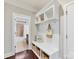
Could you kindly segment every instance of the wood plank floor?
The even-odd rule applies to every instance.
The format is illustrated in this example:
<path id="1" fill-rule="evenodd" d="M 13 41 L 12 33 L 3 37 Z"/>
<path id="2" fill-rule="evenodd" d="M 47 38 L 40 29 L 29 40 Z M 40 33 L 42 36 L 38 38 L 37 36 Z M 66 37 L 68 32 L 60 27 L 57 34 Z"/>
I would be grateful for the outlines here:
<path id="1" fill-rule="evenodd" d="M 4 59 L 38 59 L 36 55 L 34 54 L 32 50 L 28 50 L 26 51 L 25 51 L 18 53 L 14 56 L 12 56 Z"/>

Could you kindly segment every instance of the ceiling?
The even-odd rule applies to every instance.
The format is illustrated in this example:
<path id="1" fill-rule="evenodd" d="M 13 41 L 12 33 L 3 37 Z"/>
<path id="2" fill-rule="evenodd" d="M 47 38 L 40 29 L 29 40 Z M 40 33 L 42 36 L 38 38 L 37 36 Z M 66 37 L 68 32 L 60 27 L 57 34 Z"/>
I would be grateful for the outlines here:
<path id="1" fill-rule="evenodd" d="M 27 4 L 38 10 L 48 3 L 50 0 L 19 0 L 25 2 L 25 4 Z"/>
<path id="2" fill-rule="evenodd" d="M 47 4 L 50 0 L 3 0 L 6 2 L 17 6 L 25 9 L 28 9 L 29 11 L 36 12 L 38 11 Z"/>
<path id="3" fill-rule="evenodd" d="M 33 12 L 37 12 L 42 8 L 49 2 L 52 0 L 4 0 L 5 2 L 18 6 L 18 7 L 26 9 Z M 63 5 L 67 3 L 68 2 L 72 0 L 57 0 Z"/>

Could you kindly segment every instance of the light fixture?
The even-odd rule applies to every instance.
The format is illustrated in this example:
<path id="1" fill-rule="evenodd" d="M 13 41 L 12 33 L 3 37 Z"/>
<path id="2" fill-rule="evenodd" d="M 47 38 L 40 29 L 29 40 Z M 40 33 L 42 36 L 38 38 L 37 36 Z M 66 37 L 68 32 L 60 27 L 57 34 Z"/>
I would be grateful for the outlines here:
<path id="1" fill-rule="evenodd" d="M 52 34 L 53 34 L 51 27 L 50 23 L 49 25 L 48 23 L 48 27 L 46 35 L 48 38 L 52 38 Z"/>

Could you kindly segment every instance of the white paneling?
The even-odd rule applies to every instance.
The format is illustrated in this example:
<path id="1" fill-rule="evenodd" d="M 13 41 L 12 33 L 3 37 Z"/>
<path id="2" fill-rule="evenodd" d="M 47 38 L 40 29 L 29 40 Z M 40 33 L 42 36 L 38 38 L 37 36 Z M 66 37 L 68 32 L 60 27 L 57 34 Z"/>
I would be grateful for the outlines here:
<path id="1" fill-rule="evenodd" d="M 64 17 L 65 15 L 64 22 L 64 42 L 63 40 L 64 44 L 63 42 L 64 46 L 63 45 L 64 50 L 64 58 L 71 59 L 75 58 L 74 57 L 74 4 L 75 3 L 71 2 L 65 5 L 65 7 L 64 12 L 65 10 L 64 14 L 65 13 Z"/>
<path id="2" fill-rule="evenodd" d="M 50 24 L 53 31 L 53 34 L 59 34 L 59 20 L 50 20 L 52 21 L 48 21 L 44 23 L 39 25 L 38 32 L 40 34 L 45 34 L 48 28 L 48 24 Z M 43 30 L 43 28 L 44 28 L 44 29 Z"/>
<path id="3" fill-rule="evenodd" d="M 69 4 L 71 5 L 67 6 L 67 12 L 68 10 L 67 17 L 67 22 L 66 20 L 67 24 L 66 22 L 67 26 L 67 54 L 68 58 L 67 56 L 68 59 L 73 59 L 74 57 L 74 53 L 73 55 L 74 49 L 74 4 Z"/>

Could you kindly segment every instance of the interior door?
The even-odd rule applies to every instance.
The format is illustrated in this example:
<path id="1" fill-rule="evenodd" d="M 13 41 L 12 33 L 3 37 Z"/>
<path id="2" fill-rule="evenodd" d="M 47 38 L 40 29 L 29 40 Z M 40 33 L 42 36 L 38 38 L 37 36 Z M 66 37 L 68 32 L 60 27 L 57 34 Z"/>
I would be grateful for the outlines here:
<path id="1" fill-rule="evenodd" d="M 67 33 L 66 40 L 66 46 L 67 50 L 66 48 L 67 55 L 67 59 L 74 59 L 74 4 L 73 3 L 69 4 L 66 8 L 67 13 L 66 18 L 66 35 Z"/>
<path id="2" fill-rule="evenodd" d="M 26 41 L 26 35 L 29 34 L 29 18 L 28 18 L 24 16 L 16 16 L 15 14 L 14 18 L 14 22 L 12 23 L 14 23 L 13 27 L 14 31 L 13 29 L 14 35 L 14 39 L 15 53 L 16 53 L 26 50 L 28 47 L 28 45 Z"/>

